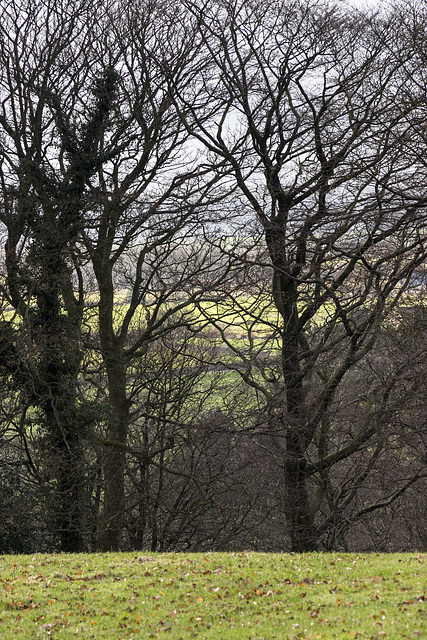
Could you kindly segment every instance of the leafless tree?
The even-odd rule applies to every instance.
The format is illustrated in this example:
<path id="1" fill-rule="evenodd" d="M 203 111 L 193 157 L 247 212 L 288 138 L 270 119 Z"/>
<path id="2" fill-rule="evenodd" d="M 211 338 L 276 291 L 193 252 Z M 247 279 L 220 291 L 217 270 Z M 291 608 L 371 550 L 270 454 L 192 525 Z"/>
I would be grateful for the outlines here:
<path id="1" fill-rule="evenodd" d="M 221 162 L 213 166 L 199 160 L 196 151 L 189 144 L 189 134 L 175 110 L 163 68 L 158 62 L 159 57 L 180 86 L 189 86 L 201 63 L 194 54 L 197 43 L 191 20 L 184 28 L 179 19 L 179 8 L 157 3 L 111 10 L 102 26 L 102 34 L 107 33 L 117 49 L 106 49 L 101 65 L 107 65 L 112 58 L 118 71 L 116 97 L 109 125 L 104 132 L 100 145 L 111 162 L 101 165 L 90 187 L 91 209 L 82 237 L 82 245 L 92 265 L 99 294 L 98 316 L 99 328 L 99 347 L 107 374 L 111 417 L 105 440 L 104 483 L 104 509 L 99 542 L 103 549 L 119 548 L 125 502 L 125 458 L 133 398 L 130 384 L 134 362 L 148 353 L 152 344 L 179 326 L 196 327 L 198 320 L 194 313 L 194 303 L 207 292 L 215 291 L 226 279 L 232 265 L 208 240 L 207 226 L 224 196 L 224 189 L 214 189 L 224 173 Z M 174 45 L 171 50 L 162 50 L 164 40 Z M 121 306 L 119 289 L 125 297 Z"/>
<path id="2" fill-rule="evenodd" d="M 418 351 L 393 348 L 402 306 L 423 306 L 414 292 L 426 258 L 426 175 L 424 14 L 418 6 L 395 7 L 376 15 L 318 2 L 282 1 L 256 6 L 248 0 L 153 2 L 87 4 L 86 0 L 4 2 L 0 32 L 0 218 L 6 241 L 1 285 L 0 376 L 4 382 L 1 410 L 14 446 L 19 447 L 32 478 L 50 491 L 53 519 L 62 550 L 80 550 L 96 536 L 101 550 L 119 549 L 127 538 L 157 548 L 214 543 L 227 548 L 233 531 L 245 542 L 244 522 L 263 522 L 254 506 L 257 491 L 249 470 L 255 447 L 282 468 L 285 520 L 292 550 L 331 548 L 344 542 L 352 523 L 396 502 L 425 475 L 425 460 L 409 452 L 399 459 L 395 445 L 408 437 L 414 452 L 423 438 L 409 431 L 423 374 Z M 232 390 L 223 395 L 215 429 L 206 415 L 195 418 L 202 393 L 187 388 L 193 375 L 223 374 L 229 369 Z M 219 353 L 188 358 L 189 337 L 210 324 L 223 342 Z M 366 498 L 375 478 L 379 480 L 385 459 L 400 472 L 392 489 L 384 485 Z M 247 511 L 228 508 L 239 501 L 235 488 L 243 481 L 252 487 Z M 218 531 L 201 523 L 219 507 L 223 516 Z M 210 507 L 197 510 L 201 490 Z M 174 502 L 167 487 L 180 486 Z M 235 389 L 237 376 L 246 384 Z"/>
<path id="3" fill-rule="evenodd" d="M 262 232 L 268 257 L 264 264 L 271 274 L 272 292 L 260 298 L 261 314 L 252 303 L 245 316 L 270 328 L 278 343 L 278 366 L 263 365 L 252 340 L 245 350 L 226 340 L 232 352 L 244 362 L 238 373 L 264 400 L 264 422 L 277 449 L 282 452 L 286 517 L 293 550 L 317 549 L 322 533 L 320 521 L 330 475 L 336 466 L 368 447 L 379 447 L 378 423 L 373 416 L 343 434 L 333 415 L 340 391 L 373 348 L 382 326 L 399 305 L 414 273 L 426 259 L 426 196 L 425 137 L 420 124 L 425 105 L 423 70 L 413 73 L 413 49 L 401 35 L 399 12 L 387 11 L 374 16 L 320 2 L 278 2 L 256 5 L 245 0 L 228 0 L 224 2 L 184 3 L 200 23 L 205 55 L 211 63 L 210 81 L 200 81 L 199 91 L 216 106 L 217 116 L 207 124 L 200 121 L 197 105 L 192 107 L 193 93 L 177 90 L 172 73 L 169 78 L 171 89 L 180 94 L 176 103 L 186 126 L 213 157 L 226 161 Z M 404 482 L 392 488 L 389 498 L 406 487 Z M 231 307 L 242 308 L 242 300 L 229 298 Z M 386 429 L 386 415 L 380 419 Z M 386 390 L 381 399 L 387 404 Z"/>
<path id="4" fill-rule="evenodd" d="M 159 55 L 180 84 L 188 85 L 196 72 L 192 57 L 196 44 L 193 29 L 179 26 L 175 8 L 156 3 L 93 5 L 78 1 L 54 6 L 48 3 L 7 3 L 2 24 L 1 144 L 2 220 L 7 232 L 4 292 L 17 317 L 6 322 L 9 338 L 22 322 L 25 337 L 19 358 L 27 370 L 27 404 L 24 413 L 35 407 L 40 412 L 36 418 L 43 427 L 52 450 L 50 461 L 57 485 L 59 520 L 63 549 L 75 550 L 84 546 L 82 516 L 84 484 L 83 441 L 90 435 L 95 409 L 88 410 L 90 393 L 81 378 L 90 295 L 86 275 L 89 270 L 94 276 L 99 344 L 97 348 L 107 373 L 109 425 L 102 444 L 104 454 L 103 523 L 100 527 L 100 546 L 105 549 L 118 548 L 124 507 L 124 462 L 130 407 L 127 368 L 155 340 L 171 329 L 168 320 L 173 314 L 179 324 L 193 324 L 191 310 L 195 299 L 225 277 L 230 265 L 201 240 L 206 236 L 199 220 L 206 215 L 208 194 L 211 207 L 224 196 L 213 188 L 223 174 L 220 163 L 216 168 L 202 164 L 188 144 L 189 135 L 175 112 L 164 75 L 154 57 Z M 167 60 L 159 48 L 164 38 L 176 46 Z"/>
<path id="5" fill-rule="evenodd" d="M 43 449 L 50 452 L 46 458 L 57 499 L 57 513 L 54 526 L 60 537 L 63 550 L 78 550 L 84 546 L 82 523 L 84 503 L 84 471 L 82 467 L 82 444 L 84 421 L 79 413 L 77 383 L 81 358 L 80 331 L 83 309 L 81 281 L 76 291 L 73 280 L 75 242 L 82 227 L 86 184 L 101 161 L 91 140 L 103 129 L 111 91 L 111 79 L 101 73 L 89 79 L 91 68 L 84 55 L 94 21 L 94 14 L 83 1 L 63 4 L 2 2 L 2 22 L 0 30 L 1 75 L 0 80 L 1 109 L 0 116 L 1 140 L 0 144 L 1 220 L 7 234 L 5 249 L 5 273 L 1 289 L 9 306 L 5 319 L 3 336 L 14 359 L 14 381 L 21 389 L 21 424 L 37 423 L 44 433 Z M 85 102 L 89 106 L 83 115 Z"/>

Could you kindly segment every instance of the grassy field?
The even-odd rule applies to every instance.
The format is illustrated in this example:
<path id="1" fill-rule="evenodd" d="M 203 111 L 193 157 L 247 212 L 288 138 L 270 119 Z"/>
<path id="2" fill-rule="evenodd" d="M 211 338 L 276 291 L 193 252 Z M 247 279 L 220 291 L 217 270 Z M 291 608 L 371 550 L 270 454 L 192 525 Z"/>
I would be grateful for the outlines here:
<path id="1" fill-rule="evenodd" d="M 414 554 L 368 555 L 344 554 L 309 554 L 303 555 L 238 553 L 232 554 L 210 553 L 206 554 L 122 554 L 7 556 L 0 557 L 1 578 L 0 638 L 4 639 L 73 638 L 113 639 L 148 638 L 232 640 L 352 638 L 426 638 L 427 555 Z"/>

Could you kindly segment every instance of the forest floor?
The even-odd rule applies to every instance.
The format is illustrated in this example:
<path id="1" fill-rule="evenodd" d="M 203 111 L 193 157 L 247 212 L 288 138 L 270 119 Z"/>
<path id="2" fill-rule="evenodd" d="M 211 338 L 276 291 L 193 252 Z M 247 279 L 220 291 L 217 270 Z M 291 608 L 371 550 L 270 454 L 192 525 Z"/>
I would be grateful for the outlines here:
<path id="1" fill-rule="evenodd" d="M 115 640 L 157 638 L 173 640 L 270 640 L 274 639 L 305 640 L 334 638 L 357 639 L 411 639 L 427 637 L 427 554 L 271 554 L 248 553 L 167 554 L 133 553 L 0 556 L 1 601 L 0 606 L 0 636 L 3 640 L 22 639 L 28 640 L 49 638 L 70 639 L 74 637 Z"/>

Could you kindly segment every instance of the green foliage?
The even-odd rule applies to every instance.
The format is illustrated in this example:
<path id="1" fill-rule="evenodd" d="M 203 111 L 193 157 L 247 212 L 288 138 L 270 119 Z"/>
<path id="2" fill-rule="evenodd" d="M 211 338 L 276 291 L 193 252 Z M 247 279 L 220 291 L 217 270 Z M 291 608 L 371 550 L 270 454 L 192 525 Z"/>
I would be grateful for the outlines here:
<path id="1" fill-rule="evenodd" d="M 332 554 L 279 555 L 247 553 L 211 554 L 125 554 L 6 556 L 0 559 L 2 570 L 0 632 L 3 639 L 24 638 L 149 638 L 166 637 L 175 640 L 197 639 L 253 640 L 280 638 L 313 640 L 319 638 L 378 638 L 398 639 L 424 637 L 427 599 L 426 568 L 427 556 L 412 554 L 376 555 Z"/>

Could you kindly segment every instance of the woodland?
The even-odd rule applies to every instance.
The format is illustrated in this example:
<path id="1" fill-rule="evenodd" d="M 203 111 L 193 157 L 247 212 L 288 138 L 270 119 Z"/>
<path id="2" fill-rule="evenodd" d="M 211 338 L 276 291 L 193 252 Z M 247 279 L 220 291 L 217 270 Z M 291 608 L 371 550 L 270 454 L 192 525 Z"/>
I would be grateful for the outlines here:
<path id="1" fill-rule="evenodd" d="M 427 256 L 427 11 L 424 3 L 397 0 L 371 10 L 320 0 L 133 0 L 0 0 L 0 553 L 123 551 L 406 551 L 427 549 L 427 358 L 426 260 Z"/>

